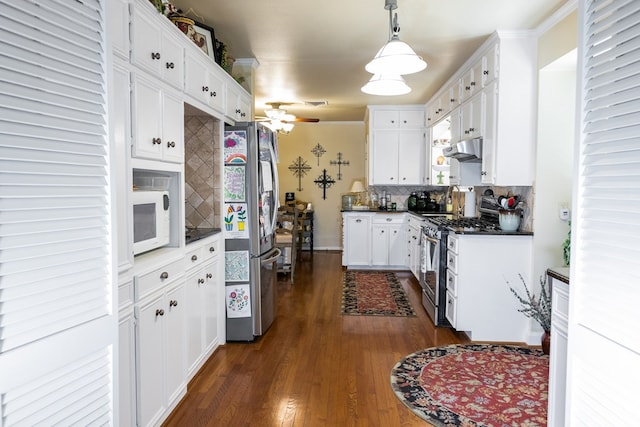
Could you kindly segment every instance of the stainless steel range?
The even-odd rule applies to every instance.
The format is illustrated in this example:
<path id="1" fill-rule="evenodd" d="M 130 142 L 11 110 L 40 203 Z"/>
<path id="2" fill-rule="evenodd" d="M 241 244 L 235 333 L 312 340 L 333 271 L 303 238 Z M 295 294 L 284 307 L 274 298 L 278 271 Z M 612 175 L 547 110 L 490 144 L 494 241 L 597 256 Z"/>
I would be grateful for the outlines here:
<path id="1" fill-rule="evenodd" d="M 436 326 L 451 326 L 445 317 L 446 297 L 446 266 L 447 235 L 452 232 L 465 233 L 492 233 L 501 232 L 499 225 L 498 214 L 499 206 L 493 197 L 483 196 L 480 209 L 481 215 L 478 219 L 467 217 L 454 219 L 450 215 L 444 216 L 432 216 L 426 217 L 427 223 L 422 226 L 421 243 L 420 275 L 419 280 L 423 291 L 422 304 Z"/>

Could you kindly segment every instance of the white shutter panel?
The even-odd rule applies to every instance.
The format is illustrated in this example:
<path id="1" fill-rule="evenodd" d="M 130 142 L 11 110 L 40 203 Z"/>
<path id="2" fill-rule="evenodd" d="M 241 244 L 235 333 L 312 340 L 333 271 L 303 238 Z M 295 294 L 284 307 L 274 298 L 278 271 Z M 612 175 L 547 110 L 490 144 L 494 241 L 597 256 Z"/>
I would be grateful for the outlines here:
<path id="1" fill-rule="evenodd" d="M 569 425 L 632 425 L 637 423 L 636 407 L 639 401 L 640 365 L 640 198 L 640 3 L 636 0 L 587 0 L 580 3 L 579 47 L 580 51 L 580 136 L 573 230 L 568 375 Z"/>
<path id="2" fill-rule="evenodd" d="M 117 322 L 114 317 L 109 206 L 105 32 L 104 2 L 97 0 L 0 0 L 0 179 L 0 425 L 107 425 L 113 420 L 112 355 Z"/>

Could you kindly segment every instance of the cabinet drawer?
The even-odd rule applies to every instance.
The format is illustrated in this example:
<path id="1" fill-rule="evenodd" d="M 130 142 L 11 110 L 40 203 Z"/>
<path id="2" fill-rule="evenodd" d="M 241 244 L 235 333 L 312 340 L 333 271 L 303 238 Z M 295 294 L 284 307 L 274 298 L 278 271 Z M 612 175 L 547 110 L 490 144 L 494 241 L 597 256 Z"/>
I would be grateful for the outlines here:
<path id="1" fill-rule="evenodd" d="M 446 259 L 447 264 L 447 268 L 453 272 L 453 273 L 457 273 L 458 272 L 457 268 L 458 262 L 458 255 L 449 251 L 447 253 L 447 261 Z"/>
<path id="2" fill-rule="evenodd" d="M 150 293 L 156 290 L 180 277 L 184 274 L 185 268 L 183 257 L 153 270 L 147 273 L 136 276 L 134 280 L 135 286 L 136 300 L 138 301 Z"/>
<path id="3" fill-rule="evenodd" d="M 458 254 L 458 241 L 457 237 L 454 236 L 456 235 L 448 235 L 447 240 L 447 248 L 449 252 L 454 252 L 452 253 Z"/>
<path id="4" fill-rule="evenodd" d="M 202 256 L 205 262 L 210 261 L 219 257 L 220 251 L 220 246 L 221 238 L 216 238 L 206 243 L 202 247 Z"/>
<path id="5" fill-rule="evenodd" d="M 452 327 L 456 328 L 456 314 L 457 314 L 456 310 L 457 300 L 450 292 L 446 292 L 446 299 L 445 316 L 452 326 Z"/>
<path id="6" fill-rule="evenodd" d="M 188 251 L 185 256 L 185 266 L 187 270 L 200 265 L 204 262 L 203 249 L 199 244 L 198 247 L 192 249 Z"/>
<path id="7" fill-rule="evenodd" d="M 373 218 L 373 224 L 403 224 L 404 222 L 403 215 L 399 214 L 392 214 L 388 215 L 382 214 L 376 214 Z"/>
<path id="8" fill-rule="evenodd" d="M 458 276 L 452 271 L 448 269 L 447 268 L 446 277 L 446 286 L 447 292 L 449 292 L 453 294 L 453 296 L 457 297 L 457 284 Z"/>

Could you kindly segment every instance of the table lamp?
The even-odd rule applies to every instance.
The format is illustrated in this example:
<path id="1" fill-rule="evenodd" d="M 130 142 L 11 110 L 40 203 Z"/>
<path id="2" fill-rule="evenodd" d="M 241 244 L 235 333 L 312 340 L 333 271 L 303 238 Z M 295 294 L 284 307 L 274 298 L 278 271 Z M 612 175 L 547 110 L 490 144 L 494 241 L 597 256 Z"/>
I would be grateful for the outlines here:
<path id="1" fill-rule="evenodd" d="M 357 195 L 356 205 L 358 205 L 358 206 L 362 204 L 360 198 L 360 193 L 365 192 L 366 190 L 362 181 L 358 180 L 354 180 L 350 190 L 351 193 L 356 193 Z"/>

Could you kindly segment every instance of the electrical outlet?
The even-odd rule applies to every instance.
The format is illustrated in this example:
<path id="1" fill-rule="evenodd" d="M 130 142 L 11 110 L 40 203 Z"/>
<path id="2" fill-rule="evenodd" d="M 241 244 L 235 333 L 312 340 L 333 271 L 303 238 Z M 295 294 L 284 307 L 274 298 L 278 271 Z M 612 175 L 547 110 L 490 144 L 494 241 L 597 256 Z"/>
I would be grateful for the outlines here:
<path id="1" fill-rule="evenodd" d="M 570 218 L 570 210 L 567 208 L 560 208 L 559 215 L 560 219 L 563 221 L 568 221 Z"/>

